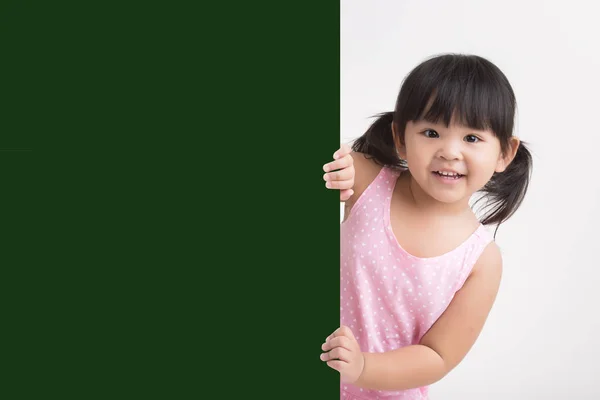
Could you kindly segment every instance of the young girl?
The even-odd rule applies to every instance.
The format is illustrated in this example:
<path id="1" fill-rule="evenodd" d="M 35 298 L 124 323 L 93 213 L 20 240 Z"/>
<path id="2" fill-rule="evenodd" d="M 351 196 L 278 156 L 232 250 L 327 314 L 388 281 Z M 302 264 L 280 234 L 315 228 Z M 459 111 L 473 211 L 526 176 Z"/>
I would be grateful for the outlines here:
<path id="1" fill-rule="evenodd" d="M 441 379 L 463 359 L 480 333 L 495 300 L 501 279 L 502 261 L 500 252 L 485 225 L 502 223 L 517 210 L 527 190 L 532 164 L 531 155 L 522 142 L 512 134 L 516 103 L 513 91 L 505 75 L 491 62 L 478 56 L 449 54 L 432 58 L 419 65 L 406 77 L 397 99 L 394 112 L 381 113 L 364 135 L 355 141 L 352 147 L 342 146 L 334 155 L 334 161 L 324 165 L 326 187 L 340 190 L 340 199 L 345 202 L 345 216 L 341 226 L 341 326 L 330 335 L 322 346 L 321 360 L 341 374 L 341 399 L 428 399 L 428 385 Z M 471 207 L 470 200 L 476 192 L 488 200 L 480 221 Z"/>

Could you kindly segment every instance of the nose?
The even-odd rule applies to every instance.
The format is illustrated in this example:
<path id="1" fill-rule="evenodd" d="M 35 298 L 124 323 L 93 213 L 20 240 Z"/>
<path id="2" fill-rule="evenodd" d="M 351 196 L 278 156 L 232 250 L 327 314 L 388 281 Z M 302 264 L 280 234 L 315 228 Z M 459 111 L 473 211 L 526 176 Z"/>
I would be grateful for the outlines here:
<path id="1" fill-rule="evenodd" d="M 449 161 L 458 160 L 462 160 L 461 144 L 454 140 L 447 140 L 442 142 L 440 148 L 438 149 L 437 156 L 445 160 Z"/>

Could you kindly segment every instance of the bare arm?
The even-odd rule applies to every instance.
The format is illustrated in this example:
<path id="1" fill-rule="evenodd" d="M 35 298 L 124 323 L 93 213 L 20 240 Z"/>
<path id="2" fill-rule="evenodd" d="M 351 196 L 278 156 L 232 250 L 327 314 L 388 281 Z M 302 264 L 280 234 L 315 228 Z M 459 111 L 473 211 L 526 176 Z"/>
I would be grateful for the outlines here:
<path id="1" fill-rule="evenodd" d="M 353 194 L 346 201 L 344 207 L 344 221 L 348 217 L 353 206 L 368 186 L 375 178 L 382 168 L 362 153 L 352 151 L 350 154 L 352 155 L 355 172 L 353 191 Z"/>
<path id="2" fill-rule="evenodd" d="M 492 242 L 483 252 L 473 270 L 463 286 L 455 295 L 449 306 L 423 338 L 419 344 L 384 353 L 364 353 L 364 368 L 359 378 L 354 384 L 360 387 L 379 390 L 402 390 L 424 386 L 437 382 L 461 362 L 475 342 L 482 329 L 495 300 L 499 287 L 502 271 L 502 259 L 497 245 Z"/>

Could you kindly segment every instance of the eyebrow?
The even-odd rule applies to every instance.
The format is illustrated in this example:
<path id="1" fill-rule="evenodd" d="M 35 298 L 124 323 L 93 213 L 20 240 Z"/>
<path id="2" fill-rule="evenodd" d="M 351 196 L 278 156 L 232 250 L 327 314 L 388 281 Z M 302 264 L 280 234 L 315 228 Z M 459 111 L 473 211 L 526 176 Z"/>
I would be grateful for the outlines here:
<path id="1" fill-rule="evenodd" d="M 474 134 L 494 135 L 490 129 L 479 129 L 460 124 L 457 125 L 463 130 L 468 131 Z M 449 126 L 447 126 L 441 121 L 435 122 L 430 120 L 424 119 L 414 120 L 414 123 L 424 125 L 432 125 L 441 127 L 449 129 Z"/>

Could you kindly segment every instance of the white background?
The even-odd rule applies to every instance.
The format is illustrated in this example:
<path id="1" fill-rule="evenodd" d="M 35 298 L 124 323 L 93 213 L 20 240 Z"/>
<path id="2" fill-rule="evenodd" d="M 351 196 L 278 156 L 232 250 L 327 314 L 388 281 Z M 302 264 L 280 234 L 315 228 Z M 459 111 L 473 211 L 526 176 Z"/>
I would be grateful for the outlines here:
<path id="1" fill-rule="evenodd" d="M 522 206 L 512 218 L 500 227 L 496 240 L 503 254 L 504 274 L 499 295 L 480 338 L 462 363 L 441 381 L 431 386 L 431 400 L 600 399 L 600 285 L 600 245 L 597 231 L 600 221 L 600 132 L 598 116 L 600 112 L 600 42 L 599 14 L 593 1 L 550 2 L 546 1 L 475 1 L 341 0 L 341 141 L 349 142 L 362 134 L 371 121 L 370 116 L 379 112 L 393 110 L 402 79 L 415 66 L 429 56 L 447 52 L 472 53 L 488 58 L 506 74 L 516 93 L 518 110 L 515 134 L 529 143 L 534 157 L 534 172 L 528 193 Z"/>

